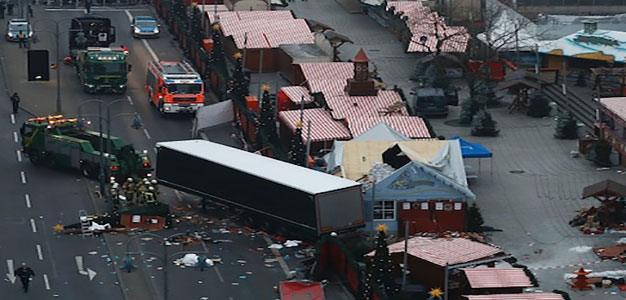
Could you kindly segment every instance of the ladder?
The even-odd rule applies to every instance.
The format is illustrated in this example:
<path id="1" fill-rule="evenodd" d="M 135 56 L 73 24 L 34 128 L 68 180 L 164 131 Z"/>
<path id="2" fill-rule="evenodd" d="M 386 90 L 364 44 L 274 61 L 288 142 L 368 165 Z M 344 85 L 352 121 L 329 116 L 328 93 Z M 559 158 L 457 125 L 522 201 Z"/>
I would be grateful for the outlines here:
<path id="1" fill-rule="evenodd" d="M 81 230 L 82 237 L 84 238 L 87 236 L 92 236 L 93 238 L 93 231 L 88 228 L 91 226 L 91 218 L 86 214 L 88 213 L 84 210 L 79 210 L 79 218 Z"/>

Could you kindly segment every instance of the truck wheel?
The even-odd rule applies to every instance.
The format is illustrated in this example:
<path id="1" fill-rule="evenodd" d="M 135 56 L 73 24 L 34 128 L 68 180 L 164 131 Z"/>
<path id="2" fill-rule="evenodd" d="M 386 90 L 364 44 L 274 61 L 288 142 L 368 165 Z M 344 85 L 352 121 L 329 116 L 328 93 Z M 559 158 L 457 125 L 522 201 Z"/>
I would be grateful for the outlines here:
<path id="1" fill-rule="evenodd" d="M 30 160 L 33 165 L 41 165 L 43 161 L 41 154 L 36 151 L 30 151 L 28 154 Z"/>
<path id="2" fill-rule="evenodd" d="M 152 106 L 154 106 L 155 105 L 152 99 L 152 94 L 148 94 L 148 99 L 147 97 L 148 103 Z"/>
<path id="3" fill-rule="evenodd" d="M 159 101 L 158 108 L 159 112 L 162 117 L 165 117 L 166 114 L 164 110 L 164 106 L 162 101 Z"/>
<path id="4" fill-rule="evenodd" d="M 87 178 L 93 179 L 95 176 L 94 168 L 89 165 L 90 164 L 84 163 L 82 164 L 81 165 L 81 173 Z"/>

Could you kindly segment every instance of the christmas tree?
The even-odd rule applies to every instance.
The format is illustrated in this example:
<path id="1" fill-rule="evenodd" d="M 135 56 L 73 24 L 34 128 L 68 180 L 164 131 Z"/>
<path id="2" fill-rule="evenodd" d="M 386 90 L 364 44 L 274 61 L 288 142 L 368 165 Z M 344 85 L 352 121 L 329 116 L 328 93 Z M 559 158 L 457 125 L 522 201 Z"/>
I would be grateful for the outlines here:
<path id="1" fill-rule="evenodd" d="M 527 115 L 533 117 L 540 118 L 549 116 L 551 109 L 550 104 L 549 106 L 549 101 L 545 95 L 540 91 L 536 91 L 528 97 L 530 102 L 528 108 Z"/>
<path id="2" fill-rule="evenodd" d="M 468 218 L 467 229 L 468 232 L 482 232 L 482 225 L 484 224 L 484 220 L 480 211 L 480 210 L 475 202 L 468 208 L 467 209 L 467 214 Z"/>
<path id="3" fill-rule="evenodd" d="M 364 300 L 372 300 L 373 298 L 373 291 L 374 293 L 373 286 L 374 282 L 371 270 L 371 264 L 367 263 L 366 265 L 366 269 L 364 270 L 361 293 L 361 299 Z"/>
<path id="4" fill-rule="evenodd" d="M 444 292 L 439 288 L 434 288 L 430 290 L 428 294 L 429 295 L 428 300 L 442 300 L 443 298 Z"/>
<path id="5" fill-rule="evenodd" d="M 611 145 L 605 140 L 600 140 L 593 143 L 587 155 L 588 159 L 594 161 L 597 165 L 605 167 L 610 167 L 612 164 L 610 160 L 610 156 L 612 149 Z"/>
<path id="6" fill-rule="evenodd" d="M 554 136 L 559 139 L 578 139 L 578 130 L 577 121 L 573 117 L 570 112 L 566 112 L 558 117 L 556 125 L 555 130 Z"/>
<path id="7" fill-rule="evenodd" d="M 492 119 L 491 114 L 484 109 L 482 109 L 475 115 L 472 121 L 471 135 L 476 136 L 497 136 L 499 133 L 499 129 L 497 129 L 497 122 Z"/>
<path id="8" fill-rule="evenodd" d="M 232 98 L 237 99 L 240 101 L 244 101 L 245 96 L 249 95 L 249 86 L 250 80 L 243 70 L 242 61 L 242 53 L 238 52 L 234 54 L 235 62 L 235 67 L 232 74 L 230 84 L 230 88 L 229 92 Z"/>
<path id="9" fill-rule="evenodd" d="M 260 119 L 258 129 L 259 127 L 259 131 L 264 138 L 267 138 L 267 142 L 272 143 L 278 140 L 276 125 L 275 109 L 274 100 L 270 97 L 269 90 L 270 88 L 267 84 L 262 86 L 263 91 L 261 109 Z"/>
<path id="10" fill-rule="evenodd" d="M 382 224 L 377 227 L 378 232 L 376 241 L 375 242 L 375 252 L 372 258 L 372 276 L 377 287 L 383 287 L 387 295 L 391 295 L 397 293 L 399 290 L 394 280 L 393 271 L 393 267 L 386 239 L 386 233 L 385 235 L 386 226 Z"/>
<path id="11" fill-rule="evenodd" d="M 432 87 L 436 88 L 447 89 L 450 83 L 446 75 L 444 69 L 440 65 L 433 62 L 429 64 L 429 65 L 426 69 L 426 76 L 425 81 L 426 85 Z"/>
<path id="12" fill-rule="evenodd" d="M 202 40 L 203 36 L 202 27 L 202 13 L 199 8 L 195 4 L 193 7 L 192 17 L 189 19 L 187 19 L 191 21 L 190 27 L 189 25 L 190 31 L 190 35 L 193 40 L 197 45 L 197 46 L 202 47 Z"/>
<path id="13" fill-rule="evenodd" d="M 212 24 L 211 39 L 213 43 L 213 47 L 209 55 L 209 64 L 215 64 L 219 62 L 223 62 L 225 58 L 221 40 L 220 35 L 220 26 L 218 23 Z"/>
<path id="14" fill-rule="evenodd" d="M 474 117 L 479 111 L 485 107 L 485 103 L 481 102 L 484 98 L 473 96 L 469 99 L 461 103 L 461 107 L 460 118 L 459 123 L 468 125 L 471 124 Z"/>
<path id="15" fill-rule="evenodd" d="M 491 82 L 486 80 L 478 83 L 474 88 L 472 92 L 472 97 L 474 97 L 478 103 L 484 103 L 487 107 L 491 107 L 496 106 L 500 104 L 499 98 L 497 97 L 494 88 L 494 84 Z"/>
<path id="16" fill-rule="evenodd" d="M 305 162 L 306 154 L 306 149 L 302 137 L 302 124 L 303 123 L 299 122 L 295 131 L 295 133 L 291 141 L 291 148 L 288 154 L 288 158 L 290 163 L 301 166 L 306 166 L 306 160 Z"/>

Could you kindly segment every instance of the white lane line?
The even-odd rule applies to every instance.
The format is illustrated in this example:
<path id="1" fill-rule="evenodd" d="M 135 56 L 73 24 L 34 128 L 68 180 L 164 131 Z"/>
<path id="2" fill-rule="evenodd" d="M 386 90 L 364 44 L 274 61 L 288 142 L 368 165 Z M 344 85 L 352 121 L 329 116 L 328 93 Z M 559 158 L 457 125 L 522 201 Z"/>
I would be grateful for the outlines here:
<path id="1" fill-rule="evenodd" d="M 43 274 L 43 277 L 46 290 L 50 290 L 51 289 L 50 286 L 47 274 Z"/>
<path id="2" fill-rule="evenodd" d="M 36 246 L 38 258 L 39 260 L 43 260 L 43 256 L 41 247 L 38 243 Z"/>
<path id="3" fill-rule="evenodd" d="M 145 128 L 143 129 L 145 136 L 146 134 L 147 139 L 151 139 L 151 136 L 149 134 L 147 129 Z"/>
<path id="4" fill-rule="evenodd" d="M 13 132 L 13 135 L 15 143 L 18 143 L 18 137 L 17 132 Z"/>
<path id="5" fill-rule="evenodd" d="M 217 265 L 215 265 L 214 268 L 219 280 L 220 280 L 221 283 L 224 283 L 225 282 L 221 273 L 217 267 Z"/>
<path id="6" fill-rule="evenodd" d="M 134 103 L 131 97 L 129 96 L 127 96 L 128 102 L 131 104 L 129 105 L 134 105 Z"/>
<path id="7" fill-rule="evenodd" d="M 31 203 L 30 199 L 29 194 L 25 194 L 25 200 L 27 208 L 31 208 Z"/>
<path id="8" fill-rule="evenodd" d="M 21 152 L 20 150 L 16 150 L 17 156 L 18 163 L 19 162 L 23 161 L 22 160 Z"/>
<path id="9" fill-rule="evenodd" d="M 30 219 L 31 227 L 34 234 L 35 232 L 36 234 L 37 230 L 34 219 Z"/>
<path id="10" fill-rule="evenodd" d="M 273 249 L 272 248 L 272 252 L 278 261 L 280 265 L 286 276 L 289 276 L 290 271 L 289 268 L 283 258 L 278 251 L 279 250 Z M 269 247 L 273 243 L 270 239 L 270 238 L 265 235 L 263 235 L 263 237 Z"/>
<path id="11" fill-rule="evenodd" d="M 133 17 L 131 13 L 130 14 L 130 10 L 126 9 L 124 11 L 128 18 L 130 24 L 131 22 L 132 24 Z"/>
<path id="12" fill-rule="evenodd" d="M 24 185 L 26 182 L 26 178 L 25 173 L 24 171 L 20 171 L 21 180 Z"/>
<path id="13" fill-rule="evenodd" d="M 11 116 L 11 123 L 14 124 L 15 124 L 15 115 L 13 114 L 9 115 Z"/>
<path id="14" fill-rule="evenodd" d="M 155 147 L 153 147 L 153 150 L 155 154 L 158 153 L 157 148 Z"/>
<path id="15" fill-rule="evenodd" d="M 158 61 L 159 60 L 158 57 L 149 44 L 144 38 L 143 40 L 141 40 L 144 45 L 148 51 L 154 61 Z"/>

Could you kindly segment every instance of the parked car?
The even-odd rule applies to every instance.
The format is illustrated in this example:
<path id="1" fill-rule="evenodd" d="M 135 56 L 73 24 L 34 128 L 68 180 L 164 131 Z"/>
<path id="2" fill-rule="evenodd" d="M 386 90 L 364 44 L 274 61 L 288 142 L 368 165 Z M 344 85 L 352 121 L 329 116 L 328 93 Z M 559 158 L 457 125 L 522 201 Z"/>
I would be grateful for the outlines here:
<path id="1" fill-rule="evenodd" d="M 449 100 L 443 89 L 439 88 L 425 87 L 427 88 L 416 88 L 412 93 L 414 96 L 412 100 L 409 104 L 413 112 L 421 116 L 432 117 L 446 117 L 448 114 L 448 106 Z"/>
<path id="2" fill-rule="evenodd" d="M 30 24 L 27 20 L 23 19 L 11 19 L 7 22 L 5 39 L 8 41 L 12 41 L 17 42 L 18 40 L 18 35 L 21 30 L 26 34 L 27 40 L 33 36 L 33 32 L 32 28 Z"/>
<path id="3" fill-rule="evenodd" d="M 155 18 L 147 16 L 138 16 L 133 18 L 130 27 L 131 31 L 131 35 L 136 38 L 158 38 L 160 34 L 160 26 L 157 22 Z"/>

